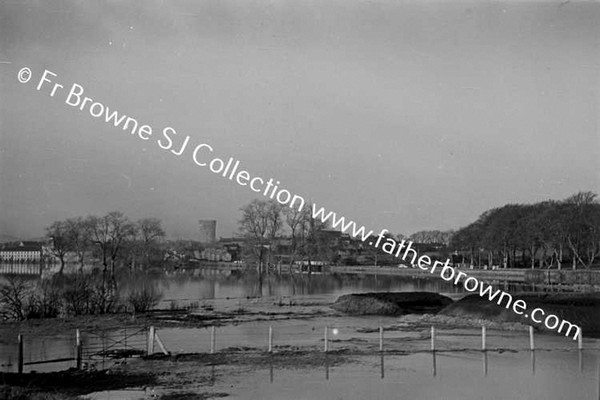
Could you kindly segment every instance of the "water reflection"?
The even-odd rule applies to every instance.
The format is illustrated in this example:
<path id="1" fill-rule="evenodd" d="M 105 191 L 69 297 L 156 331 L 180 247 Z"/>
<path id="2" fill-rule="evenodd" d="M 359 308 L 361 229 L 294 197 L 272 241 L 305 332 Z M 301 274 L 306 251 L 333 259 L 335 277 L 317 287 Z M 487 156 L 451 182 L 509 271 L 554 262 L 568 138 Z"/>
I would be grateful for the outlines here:
<path id="1" fill-rule="evenodd" d="M 483 373 L 485 377 L 487 377 L 488 371 L 488 355 L 487 351 L 482 351 L 483 357 Z"/>
<path id="2" fill-rule="evenodd" d="M 581 371 L 576 368 L 575 354 L 553 351 L 538 354 L 540 364 L 536 376 L 525 373 L 529 368 L 528 353 L 535 362 L 535 352 L 525 351 L 515 353 L 487 351 L 482 351 L 482 358 L 476 357 L 476 352 L 448 352 L 433 351 L 430 356 L 422 352 L 409 355 L 364 355 L 357 363 L 343 364 L 337 367 L 335 376 L 330 376 L 330 359 L 325 357 L 323 371 L 276 368 L 270 365 L 269 378 L 271 385 L 261 385 L 259 381 L 244 388 L 253 392 L 254 398 L 273 399 L 281 398 L 281 390 L 300 392 L 305 387 L 307 380 L 311 382 L 311 394 L 317 398 L 331 398 L 333 393 L 339 398 L 351 399 L 370 398 L 397 398 L 401 392 L 405 398 L 448 398 L 477 399 L 493 397 L 506 398 L 562 400 L 566 398 L 575 399 L 597 399 L 600 395 L 600 366 Z M 493 367 L 493 379 L 483 379 L 476 371 L 480 370 L 483 360 L 484 376 L 487 376 L 488 360 Z M 586 353 L 590 359 L 598 360 L 600 355 L 597 351 Z M 424 373 L 428 367 L 433 368 L 433 376 Z M 379 374 L 373 375 L 374 368 L 379 369 Z M 385 384 L 376 384 L 387 377 Z M 249 376 L 247 380 L 252 382 L 253 377 Z"/>
<path id="3" fill-rule="evenodd" d="M 431 291 L 451 295 L 459 295 L 465 292 L 464 288 L 454 285 L 450 282 L 438 279 L 403 276 L 343 274 L 316 274 L 288 273 L 280 274 L 272 273 L 260 275 L 254 269 L 238 270 L 225 268 L 206 268 L 175 272 L 122 270 L 117 276 L 120 293 L 125 296 L 132 291 L 138 291 L 143 288 L 149 288 L 162 293 L 165 302 L 190 301 L 224 298 L 291 297 L 329 294 L 333 296 L 356 292 L 379 291 Z M 22 274 L 31 280 L 40 280 L 49 275 L 39 274 L 40 265 L 18 265 L 18 271 L 14 270 L 14 266 L 7 266 L 3 269 L 0 263 L 0 282 L 3 274 Z M 522 290 L 529 291 L 535 289 L 532 285 L 503 281 L 489 282 L 497 288 L 510 292 Z"/>
<path id="4" fill-rule="evenodd" d="M 353 385 L 361 386 L 360 382 L 372 382 L 375 370 L 379 368 L 378 379 L 383 381 L 386 376 L 393 378 L 387 380 L 386 385 L 378 386 L 386 394 L 385 398 L 393 398 L 394 391 L 385 389 L 392 385 L 400 384 L 402 388 L 418 388 L 437 386 L 442 391 L 450 390 L 459 391 L 465 386 L 476 385 L 478 390 L 470 396 L 453 398 L 483 398 L 482 393 L 507 394 L 507 398 L 528 398 L 564 399 L 565 391 L 575 391 L 579 395 L 568 398 L 587 399 L 600 397 L 600 363 L 598 369 L 590 368 L 577 370 L 577 361 L 573 352 L 565 354 L 563 350 L 544 352 L 538 355 L 536 351 L 498 352 L 481 350 L 481 360 L 476 351 L 463 351 L 457 352 L 431 351 L 429 362 L 432 373 L 428 379 L 423 374 L 427 367 L 423 362 L 427 358 L 425 353 L 417 353 L 410 355 L 397 355 L 381 353 L 377 356 L 373 355 L 363 355 L 356 364 L 343 364 L 337 367 L 335 376 L 330 376 L 331 356 L 325 355 L 323 369 L 318 374 L 328 384 L 324 388 L 328 394 L 338 383 L 351 381 Z M 269 380 L 273 388 L 290 383 L 290 371 L 285 368 L 277 368 L 271 363 L 269 367 Z M 557 384 L 556 374 L 565 374 L 563 382 L 558 388 L 548 388 Z M 586 352 L 587 358 L 598 360 L 600 355 L 597 351 Z M 488 376 L 488 363 L 493 365 L 493 379 L 480 379 Z M 301 378 L 297 377 L 291 384 L 302 388 Z M 348 398 L 362 398 L 353 393 L 348 393 Z M 380 390 L 374 381 L 371 390 Z M 536 361 L 540 361 L 539 372 L 536 368 Z M 311 378 L 311 382 L 318 384 L 318 379 Z M 521 391 L 523 396 L 513 397 Z M 531 374 L 524 373 L 531 367 Z M 482 374 L 474 373 L 482 368 Z M 274 374 L 278 374 L 278 379 L 274 379 Z M 267 396 L 263 398 L 278 398 Z M 531 363 L 529 367 L 528 355 Z M 440 368 L 444 373 L 440 375 Z M 579 361 L 581 366 L 581 353 Z"/>
<path id="5" fill-rule="evenodd" d="M 319 295 L 325 294 L 335 296 L 350 293 L 376 291 L 429 291 L 452 295 L 465 293 L 464 289 L 439 279 L 426 279 L 410 277 L 345 274 L 312 275 L 302 274 L 258 274 L 254 271 L 221 271 L 204 269 L 206 270 L 196 270 L 190 273 L 134 275 L 121 277 L 121 289 L 127 291 L 134 290 L 142 285 L 154 287 L 163 293 L 163 301 L 189 301 L 225 298 L 289 297 Z M 507 290 L 523 289 L 520 285 L 503 282 L 498 285 Z"/>

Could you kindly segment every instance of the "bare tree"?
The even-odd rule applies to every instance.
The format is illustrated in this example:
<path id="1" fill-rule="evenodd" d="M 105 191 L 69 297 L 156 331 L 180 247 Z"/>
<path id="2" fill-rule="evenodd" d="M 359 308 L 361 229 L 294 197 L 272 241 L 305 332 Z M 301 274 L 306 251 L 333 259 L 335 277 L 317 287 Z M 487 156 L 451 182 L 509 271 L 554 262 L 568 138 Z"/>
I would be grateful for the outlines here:
<path id="1" fill-rule="evenodd" d="M 51 238 L 53 243 L 50 250 L 52 254 L 58 258 L 61 264 L 60 267 L 59 274 L 62 274 L 65 266 L 65 258 L 68 252 L 69 252 L 74 248 L 70 237 L 68 224 L 64 221 L 56 221 L 46 229 L 47 236 Z"/>
<path id="2" fill-rule="evenodd" d="M 573 255 L 572 260 L 572 266 L 575 270 L 578 262 L 589 269 L 596 257 L 600 255 L 600 204 L 596 201 L 597 195 L 592 192 L 579 192 L 564 201 L 565 214 L 568 218 L 566 239 L 569 247 Z"/>
<path id="3" fill-rule="evenodd" d="M 328 224 L 309 215 L 308 219 L 305 223 L 303 229 L 306 233 L 303 249 L 303 256 L 308 260 L 308 274 L 312 273 L 312 262 L 317 258 L 326 258 L 330 250 L 330 243 L 323 233 L 323 230 L 328 229 Z"/>
<path id="4" fill-rule="evenodd" d="M 296 257 L 304 244 L 308 227 L 308 223 L 310 218 L 310 211 L 306 208 L 299 210 L 295 208 L 285 207 L 283 211 L 288 228 L 289 227 L 291 234 L 291 254 L 289 266 L 290 266 L 290 273 L 292 270 L 292 266 Z"/>
<path id="5" fill-rule="evenodd" d="M 0 304 L 4 310 L 4 312 L 10 319 L 24 320 L 26 317 L 27 299 L 29 296 L 31 290 L 31 286 L 21 277 L 17 276 L 8 276 L 5 283 L 0 286 Z"/>
<path id="6" fill-rule="evenodd" d="M 92 245 L 90 227 L 88 221 L 81 217 L 67 219 L 65 222 L 67 229 L 69 239 L 71 243 L 71 249 L 77 256 L 81 269 L 83 268 L 86 254 Z"/>
<path id="7" fill-rule="evenodd" d="M 91 216 L 87 218 L 87 222 L 91 235 L 91 240 L 100 250 L 105 274 L 110 262 L 111 272 L 111 276 L 114 277 L 116 261 L 124 247 L 126 242 L 134 238 L 136 230 L 135 226 L 123 213 L 114 211 L 102 217 Z"/>
<path id="8" fill-rule="evenodd" d="M 152 251 L 156 249 L 157 243 L 165 237 L 165 232 L 162 226 L 161 220 L 156 218 L 144 218 L 136 221 L 137 229 L 137 234 L 143 258 L 147 266 L 149 264 Z"/>
<path id="9" fill-rule="evenodd" d="M 283 227 L 284 221 L 282 214 L 283 206 L 275 201 L 269 201 L 266 208 L 267 216 L 267 234 L 268 242 L 267 265 L 267 269 L 270 267 L 272 260 L 271 261 L 273 249 L 275 245 L 277 237 L 280 234 Z"/>
<path id="10" fill-rule="evenodd" d="M 242 217 L 239 223 L 241 232 L 248 238 L 252 253 L 256 257 L 259 274 L 262 272 L 262 265 L 266 246 L 268 241 L 269 225 L 269 206 L 268 202 L 255 199 L 250 203 L 240 209 L 242 212 Z"/>

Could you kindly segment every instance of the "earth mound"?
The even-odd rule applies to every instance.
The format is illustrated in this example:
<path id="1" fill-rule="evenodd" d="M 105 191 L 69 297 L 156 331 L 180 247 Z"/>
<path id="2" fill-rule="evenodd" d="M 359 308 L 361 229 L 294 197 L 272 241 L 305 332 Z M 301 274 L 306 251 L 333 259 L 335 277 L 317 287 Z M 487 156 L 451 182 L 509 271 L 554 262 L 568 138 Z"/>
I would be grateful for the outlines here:
<path id="1" fill-rule="evenodd" d="M 510 307 L 506 309 L 507 299 L 502 300 L 501 305 L 497 304 L 498 298 L 493 302 L 476 294 L 469 295 L 451 304 L 438 313 L 443 315 L 481 319 L 497 322 L 517 322 L 535 326 L 542 330 L 550 330 L 542 323 L 536 323 L 531 318 L 531 314 L 535 308 L 541 308 L 545 314 L 537 312 L 535 318 L 543 321 L 548 315 L 553 314 L 559 318 L 579 326 L 582 330 L 584 336 L 600 336 L 600 293 L 515 293 Z M 528 304 L 523 316 L 516 314 L 511 307 L 518 298 L 523 300 Z M 555 319 L 551 318 L 549 323 L 554 325 Z M 568 325 L 563 331 L 568 329 Z"/>
<path id="2" fill-rule="evenodd" d="M 368 293 L 351 294 L 340 296 L 331 307 L 335 310 L 349 314 L 358 315 L 399 315 L 417 313 L 436 313 L 453 302 L 450 298 L 436 293 L 426 292 L 374 292 Z"/>

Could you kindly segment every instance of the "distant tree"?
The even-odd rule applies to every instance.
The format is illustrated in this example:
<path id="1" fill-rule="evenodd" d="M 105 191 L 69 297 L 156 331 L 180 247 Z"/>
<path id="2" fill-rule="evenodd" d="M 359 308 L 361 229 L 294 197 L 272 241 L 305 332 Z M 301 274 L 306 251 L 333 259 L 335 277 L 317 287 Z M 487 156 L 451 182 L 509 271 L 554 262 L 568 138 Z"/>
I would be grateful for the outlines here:
<path id="1" fill-rule="evenodd" d="M 556 260 L 558 269 L 562 268 L 563 248 L 566 240 L 565 231 L 565 221 L 562 208 L 561 203 L 554 201 L 544 201 L 526 207 L 527 212 L 522 220 L 519 221 L 521 229 L 525 232 L 520 235 L 519 239 L 523 242 L 535 243 L 536 249 L 538 254 L 539 267 L 541 268 L 547 265 L 550 269 Z M 534 268 L 535 263 L 532 255 L 531 268 Z"/>
<path id="2" fill-rule="evenodd" d="M 457 250 L 469 252 L 470 260 L 471 265 L 474 265 L 475 254 L 475 250 L 479 251 L 483 244 L 482 241 L 482 223 L 481 218 L 479 220 L 457 231 L 453 236 L 450 243 L 450 246 Z"/>
<path id="3" fill-rule="evenodd" d="M 527 255 L 530 268 L 535 268 L 537 260 L 539 268 L 547 266 L 551 268 L 555 261 L 560 270 L 568 252 L 574 270 L 579 265 L 590 268 L 600 256 L 600 205 L 594 192 L 580 192 L 562 201 L 546 201 L 528 205 L 511 204 L 484 212 L 476 222 L 456 232 L 451 241 L 451 245 L 457 250 L 470 250 L 472 261 L 474 249 L 478 248 L 488 252 L 488 264 L 493 264 L 495 254 L 500 256 L 504 265 L 514 266 L 517 252 L 521 253 L 522 266 L 527 265 Z"/>
<path id="4" fill-rule="evenodd" d="M 105 274 L 110 263 L 111 276 L 114 277 L 116 261 L 124 248 L 126 243 L 135 237 L 136 227 L 123 213 L 114 211 L 102 217 L 90 216 L 87 220 L 87 224 L 90 230 L 92 243 L 96 245 L 100 251 L 101 256 L 104 269 Z"/>
<path id="5" fill-rule="evenodd" d="M 141 253 L 147 266 L 150 262 L 150 258 L 153 252 L 157 251 L 158 243 L 166 236 L 164 229 L 163 229 L 161 220 L 156 218 L 144 218 L 136 221 L 137 229 L 137 236 Z"/>
<path id="6" fill-rule="evenodd" d="M 393 234 L 392 236 L 399 244 L 402 240 L 406 240 L 409 239 L 409 236 L 407 236 L 401 233 L 399 233 L 394 236 Z"/>
<path id="7" fill-rule="evenodd" d="M 292 266 L 297 256 L 304 245 L 307 234 L 308 222 L 310 218 L 310 211 L 306 208 L 299 210 L 295 208 L 287 207 L 282 209 L 288 227 L 289 227 L 291 234 L 291 246 L 290 267 Z"/>
<path id="8" fill-rule="evenodd" d="M 265 252 L 265 248 L 268 244 L 270 217 L 270 207 L 268 202 L 255 199 L 250 203 L 240 209 L 242 213 L 242 217 L 239 222 L 241 232 L 248 240 L 247 242 L 250 247 L 250 252 L 256 257 L 259 274 L 263 269 L 263 263 Z"/>
<path id="9" fill-rule="evenodd" d="M 60 263 L 60 267 L 59 274 L 62 274 L 66 263 L 65 258 L 68 253 L 73 250 L 73 245 L 69 230 L 68 224 L 64 221 L 55 221 L 53 224 L 46 228 L 46 235 L 52 239 L 51 253 L 59 259 Z"/>
<path id="10" fill-rule="evenodd" d="M 283 206 L 279 203 L 272 200 L 268 202 L 266 213 L 267 211 L 267 237 L 269 242 L 268 246 L 267 261 L 267 269 L 272 261 L 272 253 L 274 244 L 277 237 L 281 232 L 285 221 L 282 212 Z"/>
<path id="11" fill-rule="evenodd" d="M 302 254 L 304 259 L 308 260 L 309 272 L 310 274 L 312 271 L 312 261 L 319 259 L 320 261 L 329 260 L 332 258 L 332 254 L 334 250 L 329 237 L 324 232 L 328 227 L 328 225 L 320 220 L 309 215 L 308 219 L 305 223 L 304 229 L 306 233 Z"/>
<path id="12" fill-rule="evenodd" d="M 566 228 L 567 221 L 565 218 L 564 207 L 560 202 L 552 201 L 547 201 L 542 203 L 540 219 L 542 220 L 541 229 L 541 241 L 546 253 L 551 255 L 549 267 L 556 261 L 558 270 L 562 270 L 563 256 L 566 240 L 567 233 Z"/>
<path id="13" fill-rule="evenodd" d="M 414 233 L 408 238 L 415 243 L 427 244 L 448 245 L 451 237 L 454 232 L 452 231 L 428 230 L 425 230 Z"/>
<path id="14" fill-rule="evenodd" d="M 585 267 L 590 267 L 598 255 L 600 255 L 600 204 L 596 201 L 597 195 L 591 192 L 580 192 L 568 198 L 563 202 L 565 213 L 568 219 L 566 226 L 566 235 L 567 243 L 573 255 L 572 260 L 572 268 L 576 270 L 577 261 Z"/>
<path id="15" fill-rule="evenodd" d="M 90 249 L 92 245 L 91 238 L 91 233 L 88 221 L 81 217 L 67 219 L 65 222 L 72 251 L 76 254 L 81 268 L 83 268 L 86 254 Z"/>

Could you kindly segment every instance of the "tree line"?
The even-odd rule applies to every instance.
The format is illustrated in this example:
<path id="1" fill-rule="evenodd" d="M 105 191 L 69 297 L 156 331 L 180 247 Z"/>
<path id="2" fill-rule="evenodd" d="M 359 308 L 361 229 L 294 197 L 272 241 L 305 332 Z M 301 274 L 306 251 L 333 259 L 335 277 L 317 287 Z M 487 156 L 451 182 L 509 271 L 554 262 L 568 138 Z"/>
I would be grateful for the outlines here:
<path id="1" fill-rule="evenodd" d="M 161 221 L 155 218 L 144 218 L 133 221 L 121 212 L 115 211 L 102 216 L 77 217 L 56 221 L 46 228 L 46 236 L 53 241 L 48 250 L 61 262 L 59 274 L 39 281 L 29 281 L 17 275 L 7 277 L 5 282 L 0 285 L 0 318 L 18 319 L 43 318 L 70 315 L 102 314 L 120 311 L 144 312 L 155 306 L 162 295 L 154 287 L 144 285 L 130 291 L 125 297 L 118 289 L 117 281 L 123 282 L 131 276 L 116 278 L 115 269 L 118 263 L 129 263 L 134 266 L 136 262 L 147 265 L 153 262 L 161 262 L 163 250 L 161 244 L 165 236 Z M 68 258 L 74 257 L 82 268 L 91 257 L 101 260 L 104 270 L 100 273 L 63 275 L 63 271 Z"/>
<path id="2" fill-rule="evenodd" d="M 550 200 L 533 204 L 510 204 L 486 211 L 474 222 L 456 231 L 419 231 L 407 238 L 420 246 L 419 251 L 433 251 L 444 255 L 453 252 L 468 259 L 471 264 L 499 264 L 504 267 L 561 268 L 569 262 L 573 269 L 580 267 L 589 268 L 600 260 L 600 204 L 594 192 L 581 192 L 560 201 Z M 309 264 L 317 260 L 340 264 L 352 263 L 348 254 L 360 255 L 375 263 L 393 264 L 398 262 L 361 241 L 333 234 L 326 223 L 312 217 L 309 207 L 299 210 L 283 206 L 277 202 L 256 199 L 240 209 L 239 229 L 244 238 L 242 255 L 246 260 L 256 263 L 260 271 L 274 263 L 303 261 Z M 101 260 L 105 272 L 113 274 L 118 261 L 148 265 L 154 262 L 162 262 L 165 232 L 159 219 L 145 217 L 134 222 L 122 213 L 114 211 L 103 216 L 77 217 L 55 222 L 46 229 L 47 236 L 52 238 L 54 244 L 52 252 L 60 260 L 62 273 L 68 254 L 75 256 L 82 267 L 91 253 Z M 406 238 L 400 234 L 396 238 Z"/>
<path id="3" fill-rule="evenodd" d="M 273 262 L 273 256 L 276 245 L 276 239 L 282 235 L 284 231 L 288 232 L 289 241 L 288 252 L 290 265 L 299 260 L 313 261 L 323 257 L 330 250 L 324 232 L 327 227 L 325 223 L 312 217 L 310 210 L 306 207 L 301 210 L 284 206 L 274 201 L 268 201 L 256 199 L 240 209 L 242 216 L 239 222 L 239 228 L 245 239 L 244 256 L 257 264 L 260 271 Z"/>
<path id="4" fill-rule="evenodd" d="M 600 254 L 600 205 L 596 194 L 588 191 L 575 194 L 561 201 L 550 200 L 531 204 L 510 204 L 486 211 L 474 222 L 456 232 L 451 238 L 450 245 L 453 249 L 463 252 L 470 260 L 471 264 L 482 263 L 480 256 L 484 255 L 484 262 L 490 265 L 497 263 L 505 267 L 525 267 L 554 268 L 561 269 L 565 263 L 570 263 L 573 269 L 580 267 L 590 268 L 597 261 Z"/>
<path id="5" fill-rule="evenodd" d="M 240 231 L 244 237 L 243 258 L 257 264 L 259 271 L 263 270 L 265 265 L 287 263 L 291 266 L 295 261 L 302 261 L 309 266 L 316 261 L 324 261 L 331 264 L 352 265 L 360 264 L 359 259 L 364 263 L 375 265 L 395 265 L 399 263 L 395 257 L 358 239 L 337 233 L 326 223 L 312 217 L 310 207 L 299 210 L 284 206 L 274 201 L 256 199 L 240 209 L 242 216 L 239 222 Z M 417 232 L 409 237 L 408 239 L 420 244 L 420 249 L 425 250 L 431 249 L 436 250 L 441 246 L 447 246 L 453 231 L 430 230 Z M 408 238 L 401 234 L 393 235 L 388 233 L 383 236 L 396 238 L 400 240 Z"/>
<path id="6" fill-rule="evenodd" d="M 115 272 L 115 266 L 119 260 L 127 259 L 134 264 L 137 262 L 148 265 L 154 260 L 163 258 L 158 245 L 164 238 L 165 233 L 160 220 L 156 218 L 142 218 L 134 222 L 121 212 L 115 211 L 102 216 L 93 216 L 69 218 L 64 220 L 56 221 L 46 228 L 46 235 L 54 242 L 50 252 L 61 262 L 60 273 L 62 274 L 68 255 L 73 253 L 82 268 L 89 254 L 96 254 L 101 259 L 104 274 L 109 271 L 113 276 Z"/>

